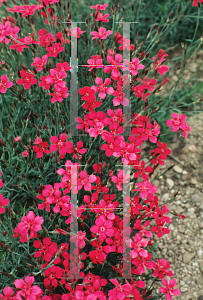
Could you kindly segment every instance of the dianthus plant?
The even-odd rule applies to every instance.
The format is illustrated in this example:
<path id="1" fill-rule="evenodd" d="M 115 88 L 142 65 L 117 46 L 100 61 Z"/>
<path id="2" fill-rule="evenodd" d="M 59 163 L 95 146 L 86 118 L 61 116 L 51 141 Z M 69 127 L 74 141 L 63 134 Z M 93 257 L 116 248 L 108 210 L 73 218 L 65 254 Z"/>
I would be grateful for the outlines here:
<path id="1" fill-rule="evenodd" d="M 24 207 L 20 204 L 23 216 L 16 213 L 14 199 L 9 199 L 0 194 L 0 205 L 1 223 L 4 227 L 8 218 L 12 227 L 12 239 L 18 246 L 15 250 L 8 247 L 7 230 L 3 231 L 5 239 L 0 242 L 1 248 L 11 252 L 17 269 L 10 273 L 9 269 L 0 273 L 11 281 L 1 290 L 0 299 L 26 300 L 94 300 L 155 299 L 151 296 L 154 284 L 160 280 L 163 284 L 156 298 L 161 298 L 164 294 L 168 300 L 180 294 L 180 290 L 174 288 L 176 284 L 169 262 L 161 258 L 157 259 L 152 255 L 155 235 L 159 238 L 170 232 L 167 225 L 171 222 L 167 205 L 160 205 L 156 187 L 153 182 L 156 169 L 165 162 L 171 151 L 162 138 L 158 120 L 153 120 L 153 114 L 159 109 L 157 105 L 152 113 L 149 109 L 156 101 L 156 94 L 168 80 L 165 76 L 169 70 L 166 61 L 168 56 L 162 48 L 153 56 L 147 54 L 116 30 L 108 26 L 110 14 L 104 12 L 109 4 L 90 5 L 92 21 L 90 34 L 78 27 L 72 33 L 72 29 L 58 30 L 59 18 L 54 14 L 64 4 L 57 0 L 40 0 L 38 5 L 18 5 L 6 7 L 11 16 L 1 19 L 0 28 L 0 41 L 7 50 L 21 58 L 21 53 L 29 53 L 30 60 L 13 73 L 7 57 L 1 63 L 0 92 L 4 101 L 7 95 L 13 95 L 14 102 L 19 101 L 21 110 L 28 107 L 32 109 L 26 120 L 26 125 L 33 129 L 25 135 L 25 131 L 16 130 L 11 147 L 4 137 L 0 142 L 5 151 L 20 149 L 19 160 L 30 167 L 20 177 L 32 195 L 33 207 Z M 69 126 L 62 118 L 63 114 L 70 120 L 70 110 L 71 94 L 67 85 L 71 76 L 71 66 L 67 50 L 74 35 L 78 45 L 86 33 L 85 41 L 101 51 L 85 58 L 86 65 L 83 69 L 86 80 L 84 85 L 80 84 L 78 91 L 78 98 L 81 104 L 78 115 L 75 119 L 79 136 L 73 136 Z M 175 132 L 179 131 L 185 139 L 190 129 L 186 122 L 186 115 L 174 113 L 165 123 Z M 29 24 L 30 32 L 35 26 L 35 17 L 45 22 L 44 26 L 25 37 L 22 25 Z M 125 93 L 125 86 L 130 78 L 130 98 Z M 132 104 L 134 110 L 127 117 L 126 108 Z M 123 57 L 125 48 L 130 52 L 130 60 Z M 4 177 L 4 183 L 0 179 L 0 187 L 5 191 L 4 184 L 10 185 Z M 124 128 L 130 124 L 130 132 L 128 136 L 124 135 Z M 38 172 L 35 180 L 30 183 L 27 176 L 33 176 Z M 26 254 L 30 261 L 25 261 L 19 253 Z M 46 178 L 45 174 L 52 167 L 52 175 Z M 149 152 L 142 147 L 147 143 L 151 147 Z M 123 268 L 126 262 L 128 256 L 128 269 Z M 24 268 L 18 263 L 27 263 Z M 25 144 L 26 135 L 30 142 Z M 19 189 L 18 184 L 11 188 Z M 90 29 L 88 20 L 85 25 Z M 0 1 L 4 6 L 7 1 Z M 38 104 L 34 105 L 37 98 L 38 94 Z M 170 282 L 164 277 L 171 277 Z M 26 269 L 33 268 L 30 273 Z M 149 287 L 149 279 L 153 283 Z M 124 203 L 127 209 L 124 213 Z M 55 32 L 49 28 L 56 28 Z"/>

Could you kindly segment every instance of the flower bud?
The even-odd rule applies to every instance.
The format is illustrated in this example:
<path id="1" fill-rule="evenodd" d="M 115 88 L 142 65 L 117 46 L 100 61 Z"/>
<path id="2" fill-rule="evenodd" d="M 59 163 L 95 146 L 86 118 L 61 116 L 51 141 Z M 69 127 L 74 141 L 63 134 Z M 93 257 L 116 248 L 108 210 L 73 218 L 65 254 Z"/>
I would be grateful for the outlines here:
<path id="1" fill-rule="evenodd" d="M 145 54 L 145 51 L 143 51 L 139 56 L 138 58 L 142 58 Z M 143 42 L 140 44 L 141 45 Z M 140 49 L 140 46 L 139 47 Z"/>
<path id="2" fill-rule="evenodd" d="M 92 158 L 91 156 L 90 156 L 87 161 L 87 165 L 89 165 Z"/>
<path id="3" fill-rule="evenodd" d="M 32 111 L 33 110 L 31 110 L 28 116 L 26 121 L 28 121 L 30 118 Z"/>

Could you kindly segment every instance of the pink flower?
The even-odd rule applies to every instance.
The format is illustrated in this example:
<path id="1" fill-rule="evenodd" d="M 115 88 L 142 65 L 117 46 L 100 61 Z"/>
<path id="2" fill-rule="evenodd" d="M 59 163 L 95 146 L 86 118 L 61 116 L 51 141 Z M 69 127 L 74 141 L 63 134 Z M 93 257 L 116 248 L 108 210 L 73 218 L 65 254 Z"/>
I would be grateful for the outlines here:
<path id="1" fill-rule="evenodd" d="M 4 295 L 2 294 L 0 294 L 0 299 L 5 300 L 13 299 L 15 298 L 11 298 L 13 293 L 14 293 L 14 291 L 11 287 L 7 286 L 9 287 L 5 287 L 3 290 Z"/>
<path id="2" fill-rule="evenodd" d="M 111 79 L 107 78 L 106 78 L 104 83 L 103 84 L 103 79 L 99 77 L 96 77 L 95 82 L 100 86 L 98 87 L 97 87 L 93 85 L 93 86 L 90 88 L 95 90 L 95 92 L 99 91 L 98 97 L 99 95 L 100 99 L 104 99 L 106 97 L 106 93 L 109 94 L 113 94 L 114 90 L 112 87 L 107 87 L 107 85 L 111 84 Z"/>
<path id="3" fill-rule="evenodd" d="M 35 280 L 34 277 L 35 276 L 26 276 L 25 279 L 25 283 L 23 279 L 16 279 L 14 283 L 16 288 L 19 289 L 21 289 L 21 291 L 17 291 L 16 298 L 16 299 L 21 300 L 25 298 L 27 300 L 36 300 L 40 298 L 43 293 L 42 289 L 37 285 L 31 286 Z M 19 297 L 22 295 L 24 298 Z"/>
<path id="4" fill-rule="evenodd" d="M 41 224 L 44 222 L 43 217 L 37 216 L 36 218 L 33 211 L 29 211 L 26 216 L 22 217 L 21 222 L 22 223 L 19 223 L 14 231 L 18 235 L 14 234 L 14 237 L 21 235 L 21 239 L 20 240 L 22 243 L 27 242 L 28 238 L 27 240 L 28 233 L 30 235 L 29 237 L 30 239 L 38 237 L 37 236 L 37 231 L 41 230 L 42 229 Z"/>
<path id="5" fill-rule="evenodd" d="M 105 216 L 103 215 L 100 216 L 100 217 L 96 219 L 95 224 L 90 229 L 91 232 L 93 233 L 97 233 L 99 234 L 99 238 L 102 242 L 108 236 L 113 236 L 114 234 L 113 223 L 111 220 L 107 220 Z"/>
<path id="6" fill-rule="evenodd" d="M 90 10 L 91 9 L 105 10 L 106 8 L 107 6 L 108 8 L 108 4 L 103 4 L 105 5 L 101 4 L 97 4 L 96 6 L 90 6 Z"/>
<path id="7" fill-rule="evenodd" d="M 81 29 L 77 27 L 75 28 L 74 29 L 74 36 L 78 38 L 80 38 L 80 35 L 85 32 L 87 31 L 81 31 Z M 71 33 L 71 29 L 69 29 L 69 35 L 72 36 L 73 36 L 72 31 Z"/>
<path id="8" fill-rule="evenodd" d="M 160 287 L 160 289 L 159 289 L 161 293 L 166 294 L 166 296 L 167 300 L 172 300 L 172 298 L 171 294 L 175 295 L 176 296 L 182 295 L 181 294 L 180 290 L 176 289 L 172 289 L 176 286 L 176 281 L 175 279 L 171 279 L 168 285 L 168 281 L 165 278 L 163 279 L 162 280 L 164 287 Z"/>
<path id="9" fill-rule="evenodd" d="M 153 194 L 156 193 L 157 189 L 158 188 L 154 185 L 153 185 L 148 181 L 142 181 L 144 182 L 136 183 L 136 184 L 139 188 L 133 190 L 133 192 L 136 191 L 140 191 L 140 194 L 139 195 L 141 199 L 144 199 L 148 197 L 151 201 L 153 198 Z"/>
<path id="10" fill-rule="evenodd" d="M 101 22 L 105 23 L 110 21 L 107 19 L 110 14 L 108 14 L 102 15 L 99 11 L 97 17 L 95 20 L 96 21 L 103 21 Z M 93 14 L 89 14 L 92 16 L 93 16 Z"/>
<path id="11" fill-rule="evenodd" d="M 75 245 L 75 246 L 80 248 L 84 248 L 85 246 L 85 239 L 87 240 L 86 236 L 86 232 L 79 231 L 77 237 L 72 235 L 70 238 L 70 241 L 76 244 Z"/>
<path id="12" fill-rule="evenodd" d="M 166 65 L 164 65 L 160 64 L 166 60 L 162 57 L 160 60 L 156 60 L 158 59 L 155 57 L 153 57 L 153 60 L 157 62 L 156 63 L 153 69 L 157 69 L 157 70 L 160 75 L 164 75 L 164 73 L 169 71 L 169 67 Z"/>
<path id="13" fill-rule="evenodd" d="M 81 171 L 79 174 L 80 178 L 79 176 L 77 184 L 78 190 L 82 189 L 83 185 L 85 190 L 86 191 L 90 191 L 92 187 L 91 183 L 95 182 L 96 180 L 96 176 L 92 174 L 89 177 L 87 171 Z"/>
<path id="14" fill-rule="evenodd" d="M 91 38 L 94 39 L 98 38 L 102 39 L 106 39 L 107 37 L 108 36 L 112 34 L 112 31 L 111 30 L 107 30 L 106 32 L 106 28 L 102 27 L 100 27 L 99 30 L 99 32 L 94 31 L 90 33 L 90 34 L 94 36 L 94 37 Z"/>
<path id="15" fill-rule="evenodd" d="M 28 151 L 23 151 L 25 152 L 22 152 L 23 157 L 27 157 L 28 155 Z"/>
<path id="16" fill-rule="evenodd" d="M 3 75 L 1 76 L 0 87 L 0 93 L 4 93 L 8 90 L 6 89 L 9 88 L 13 86 L 13 82 L 9 81 L 8 82 L 8 78 L 7 75 Z"/>
<path id="17" fill-rule="evenodd" d="M 31 73 L 24 70 L 23 69 L 20 73 L 20 74 L 23 79 L 19 79 L 17 80 L 17 84 L 23 85 L 25 89 L 29 89 L 31 86 L 31 84 L 37 84 L 37 80 L 38 79 L 34 78 L 34 73 L 32 70 Z"/>
<path id="18" fill-rule="evenodd" d="M 8 1 L 6 0 L 0 0 L 0 6 L 1 8 L 1 3 Z"/>
<path id="19" fill-rule="evenodd" d="M 182 114 L 179 117 L 177 113 L 174 113 L 171 115 L 172 119 L 167 120 L 166 123 L 169 127 L 172 127 L 172 129 L 175 133 L 176 132 L 180 129 L 182 129 L 182 132 L 185 138 L 187 138 L 188 134 L 187 135 L 186 131 L 189 132 L 191 131 L 190 126 L 187 125 L 185 120 L 186 118 L 186 116 Z"/>
<path id="20" fill-rule="evenodd" d="M 127 183 L 129 182 L 128 180 L 130 176 L 130 175 L 125 174 L 122 169 L 118 172 L 118 176 L 112 176 L 111 179 L 114 183 L 117 183 L 116 187 L 118 191 L 119 191 L 123 190 L 123 186 L 122 188 L 123 183 Z"/>
<path id="21" fill-rule="evenodd" d="M 130 65 L 130 67 L 125 67 L 123 68 L 124 72 L 126 70 L 131 70 L 131 72 L 133 75 L 137 75 L 138 73 L 137 69 L 138 70 L 146 68 L 145 67 L 144 65 L 139 63 L 139 59 L 137 58 L 133 58 L 131 63 L 130 64 L 129 60 L 124 59 L 124 61 L 126 65 Z"/>
<path id="22" fill-rule="evenodd" d="M 60 52 L 64 51 L 64 47 L 62 47 L 60 43 L 57 43 L 53 44 L 53 46 L 49 47 L 46 48 L 47 52 L 50 52 L 46 54 L 48 55 L 46 56 L 53 57 L 57 57 L 57 56 Z"/>
<path id="23" fill-rule="evenodd" d="M 7 206 L 9 203 L 10 202 L 9 199 L 5 198 L 4 198 L 2 194 L 0 194 L 0 213 L 4 213 L 5 212 L 5 208 L 2 206 Z"/>
<path id="24" fill-rule="evenodd" d="M 18 136 L 13 140 L 16 141 L 20 141 L 21 137 L 19 136 Z"/>
<path id="25" fill-rule="evenodd" d="M 47 62 L 47 57 L 48 59 L 47 55 L 44 55 L 42 58 L 38 57 L 34 58 L 34 63 L 30 64 L 33 66 L 37 67 L 37 69 L 36 69 L 38 72 L 42 70 L 43 70 L 44 66 Z"/>
<path id="26" fill-rule="evenodd" d="M 92 71 L 92 69 L 97 68 L 101 68 L 103 67 L 102 62 L 103 60 L 101 59 L 101 55 L 95 55 L 91 56 L 91 59 L 90 59 L 86 62 L 90 65 L 86 67 L 88 67 L 91 66 L 89 70 L 87 71 Z"/>
<path id="27" fill-rule="evenodd" d="M 63 98 L 67 98 L 68 97 L 70 93 L 66 93 L 68 92 L 68 87 L 65 86 L 61 87 L 60 86 L 55 84 L 54 89 L 54 93 L 47 93 L 52 96 L 54 97 L 51 98 L 51 102 L 53 103 L 57 102 L 55 101 L 62 102 L 63 100 Z M 64 81 L 63 82 L 66 84 Z"/>
<path id="28" fill-rule="evenodd" d="M 50 147 L 50 151 L 53 152 L 57 151 L 57 149 L 59 149 L 59 153 L 63 155 L 65 155 L 67 153 L 71 154 L 73 146 L 71 141 L 66 141 L 67 139 L 67 135 L 65 133 L 61 133 L 59 136 L 60 140 L 56 137 L 58 136 L 52 136 L 51 139 L 50 139 L 53 144 Z"/>
<path id="29" fill-rule="evenodd" d="M 203 0 L 198 0 L 193 0 L 193 2 L 192 6 L 198 6 L 198 1 L 199 1 L 200 5 L 203 1 Z"/>
<path id="30" fill-rule="evenodd" d="M 108 62 L 112 65 L 110 66 L 105 66 L 104 68 L 104 72 L 107 73 L 111 72 L 112 71 L 111 75 L 117 78 L 118 77 L 120 76 L 120 72 L 119 72 L 118 68 L 121 68 L 123 64 L 119 62 L 123 61 L 122 60 L 122 55 L 120 54 L 116 54 L 114 59 L 112 55 L 107 55 L 107 58 Z M 117 84 L 118 86 L 118 83 Z"/>

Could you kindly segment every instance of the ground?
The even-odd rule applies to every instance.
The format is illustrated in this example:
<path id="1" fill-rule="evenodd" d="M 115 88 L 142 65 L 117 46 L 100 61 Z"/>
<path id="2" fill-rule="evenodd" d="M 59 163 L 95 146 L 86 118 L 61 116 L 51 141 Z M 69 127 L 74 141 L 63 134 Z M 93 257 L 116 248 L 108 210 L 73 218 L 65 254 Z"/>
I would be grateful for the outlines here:
<path id="1" fill-rule="evenodd" d="M 156 251 L 157 258 L 163 258 L 170 262 L 172 270 L 174 274 L 173 278 L 177 279 L 177 284 L 176 288 L 180 288 L 181 296 L 172 298 L 175 300 L 202 300 L 203 298 L 203 137 L 203 112 L 195 116 L 187 117 L 187 122 L 191 128 L 190 132 L 187 139 L 183 138 L 174 138 L 174 142 L 170 146 L 172 157 L 166 160 L 165 166 L 161 166 L 157 173 L 159 174 L 163 173 L 164 169 L 174 164 L 174 167 L 160 178 L 152 182 L 158 187 L 157 194 L 160 200 L 160 204 L 166 204 L 169 210 L 187 216 L 184 220 L 171 214 L 167 214 L 171 217 L 171 223 L 167 226 L 171 230 L 170 234 L 166 235 L 159 239 L 159 245 Z M 171 199 L 178 190 L 178 194 L 173 202 L 166 203 Z"/>

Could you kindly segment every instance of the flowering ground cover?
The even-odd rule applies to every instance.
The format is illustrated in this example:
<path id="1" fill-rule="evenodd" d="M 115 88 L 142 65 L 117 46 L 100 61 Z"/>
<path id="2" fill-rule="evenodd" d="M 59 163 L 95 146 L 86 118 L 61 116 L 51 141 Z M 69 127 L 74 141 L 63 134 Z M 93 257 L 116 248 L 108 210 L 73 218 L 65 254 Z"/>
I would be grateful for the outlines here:
<path id="1" fill-rule="evenodd" d="M 130 28 L 120 15 L 119 5 L 115 8 L 111 5 L 111 14 L 106 12 L 109 7 L 108 3 L 89 6 L 89 15 L 83 25 L 86 30 L 78 27 L 77 21 L 71 19 L 70 1 L 66 3 L 58 0 L 41 0 L 36 4 L 3 2 L 9 15 L 0 21 L 0 41 L 2 45 L 1 79 L 0 86 L 2 110 L 8 111 L 10 123 L 5 130 L 2 126 L 1 151 L 0 209 L 1 241 L 0 263 L 2 267 L 0 299 L 54 300 L 59 299 L 65 300 L 78 299 L 91 300 L 102 299 L 158 299 L 164 297 L 168 300 L 181 294 L 169 264 L 165 259 L 155 259 L 154 252 L 155 247 L 154 236 L 161 237 L 171 232 L 166 226 L 171 222 L 167 205 L 160 205 L 156 187 L 150 179 L 159 165 L 163 166 L 171 151 L 164 139 L 159 120 L 154 118 L 159 110 L 162 100 L 157 101 L 156 95 L 168 81 L 167 53 L 162 49 L 152 53 L 140 49 L 145 42 L 130 41 Z M 181 138 L 187 138 L 191 129 L 187 122 L 185 114 L 173 112 L 164 120 L 169 132 L 179 132 Z M 160 30 L 154 25 L 146 37 L 158 43 Z M 152 296 L 153 286 L 158 281 L 163 282 L 156 296 Z M 77 54 L 78 49 L 87 54 L 79 65 Z M 142 148 L 147 140 L 150 144 L 150 151 Z M 170 13 L 167 21 L 168 25 L 175 22 Z M 120 23 L 115 27 L 115 14 Z M 175 214 L 178 218 L 185 219 L 183 214 Z M 108 29 L 111 20 L 112 28 Z M 122 24 L 125 35 L 122 35 Z M 2 121 L 6 117 L 2 114 Z"/>

